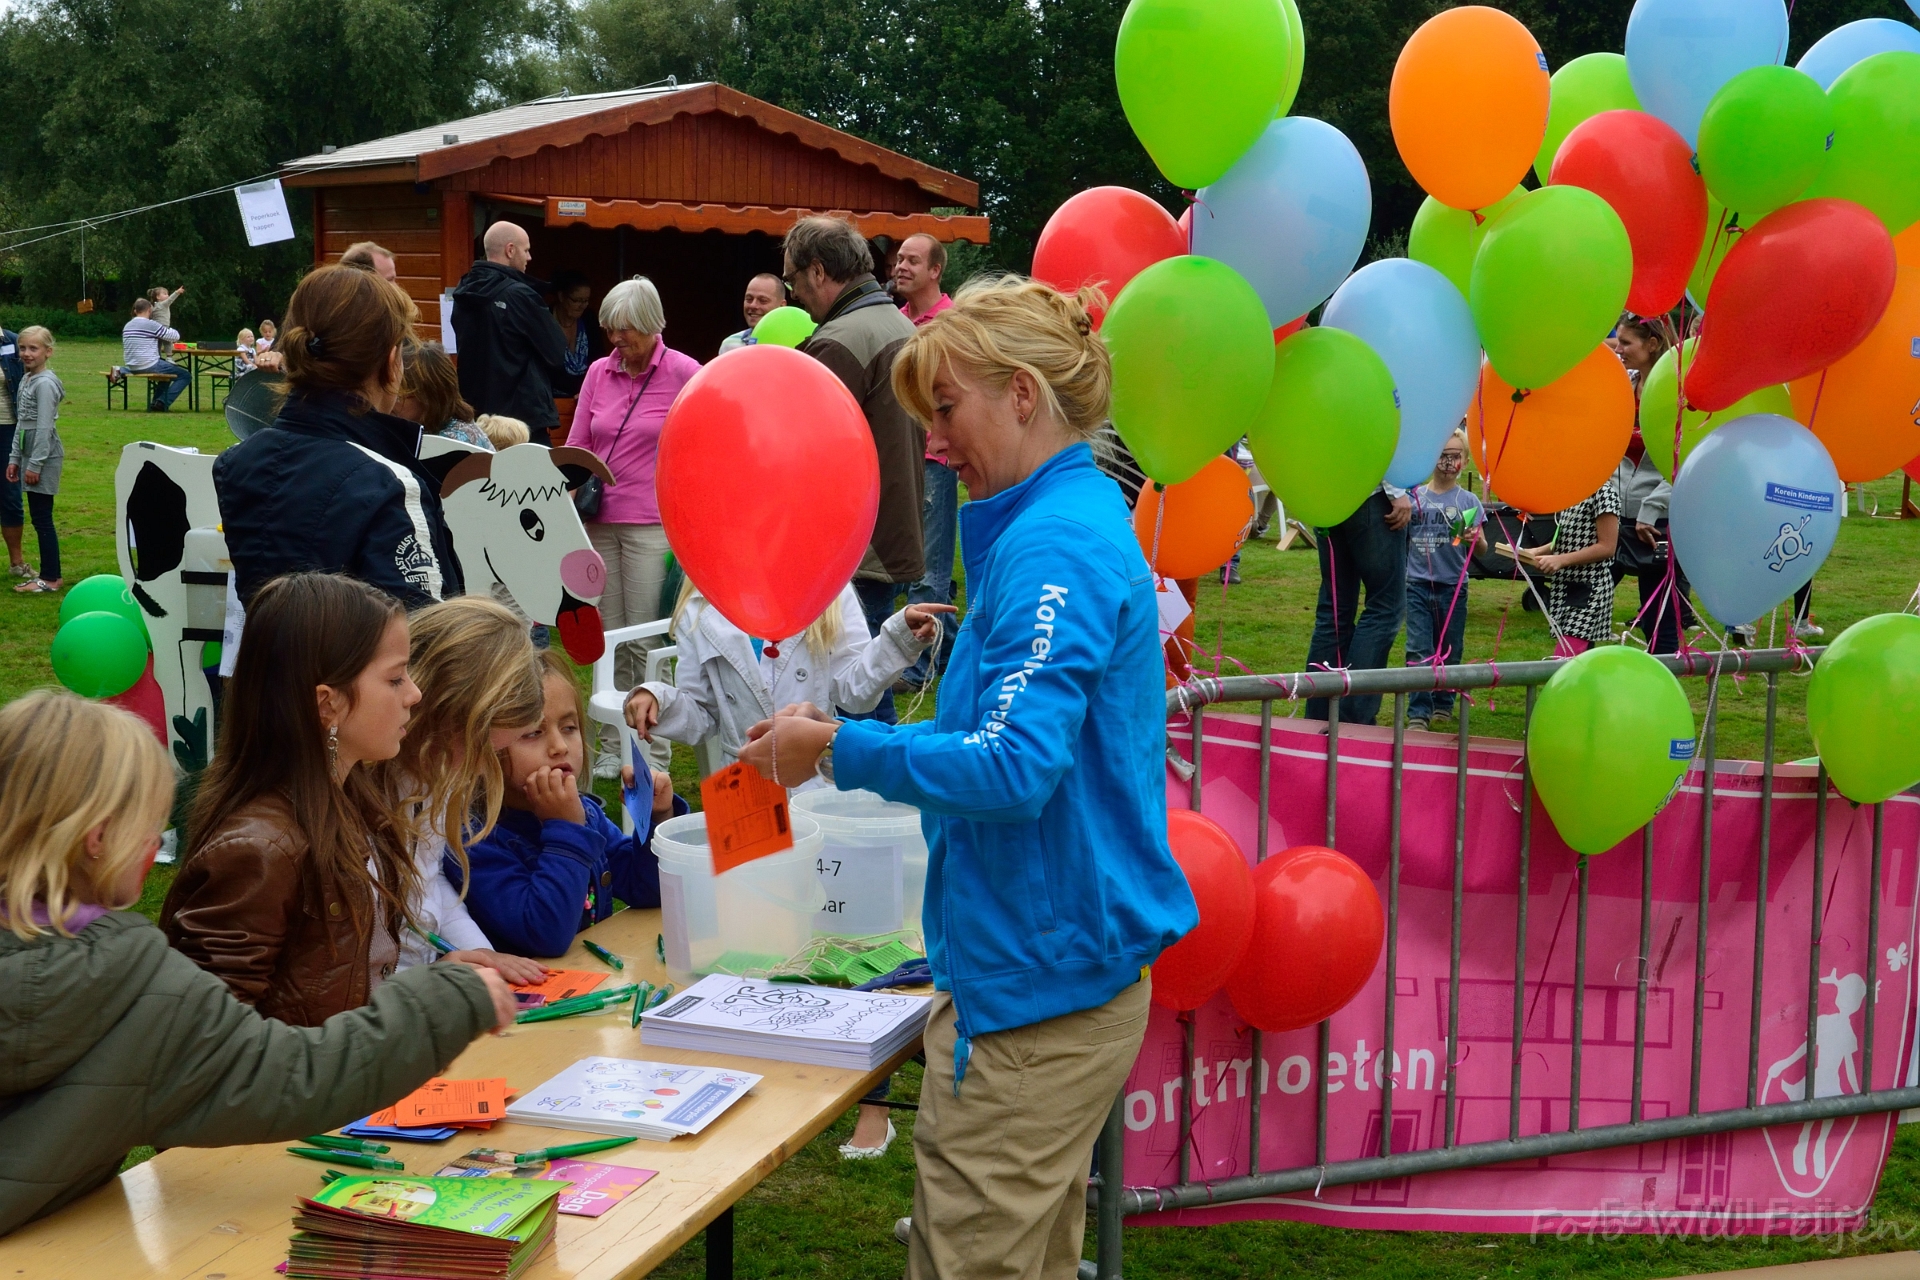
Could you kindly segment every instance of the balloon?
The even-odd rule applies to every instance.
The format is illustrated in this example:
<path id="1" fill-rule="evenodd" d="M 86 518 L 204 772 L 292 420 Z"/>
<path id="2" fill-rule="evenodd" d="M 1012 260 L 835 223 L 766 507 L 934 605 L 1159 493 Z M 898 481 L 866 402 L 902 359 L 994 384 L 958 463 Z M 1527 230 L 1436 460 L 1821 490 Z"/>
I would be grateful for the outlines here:
<path id="1" fill-rule="evenodd" d="M 1736 211 L 1732 211 L 1709 194 L 1707 200 L 1707 216 L 1698 249 L 1698 255 L 1688 281 L 1687 291 L 1697 310 L 1704 310 L 1704 302 L 1710 295 L 1711 285 L 1727 255 L 1746 230 Z"/>
<path id="2" fill-rule="evenodd" d="M 1474 5 L 1445 10 L 1423 24 L 1405 44 L 1394 67 L 1389 96 L 1390 125 L 1398 151 L 1417 183 L 1442 203 L 1461 209 L 1480 209 L 1504 197 L 1527 172 L 1540 148 L 1548 122 L 1550 89 L 1546 60 L 1534 38 L 1518 20 L 1497 9 Z"/>
<path id="3" fill-rule="evenodd" d="M 154 733 L 163 747 L 168 745 L 170 737 L 164 694 L 153 674 L 153 657 L 149 654 L 141 675 L 131 687 L 124 692 L 102 699 L 107 703 L 120 707 L 138 716 Z"/>
<path id="4" fill-rule="evenodd" d="M 1033 252 L 1032 276 L 1069 295 L 1088 283 L 1100 287 L 1110 303 L 1139 271 L 1157 261 L 1188 253 L 1188 240 L 1180 225 L 1153 199 L 1125 187 L 1103 186 L 1076 193 L 1059 207 L 1044 226 Z M 1096 326 L 1104 319 L 1104 307 L 1092 313 Z"/>
<path id="5" fill-rule="evenodd" d="M 1289 45 L 1289 56 L 1286 79 L 1283 85 L 1276 113 L 1279 117 L 1289 113 L 1295 100 L 1304 70 L 1305 48 L 1304 26 L 1295 0 L 1280 0 L 1288 21 Z"/>
<path id="6" fill-rule="evenodd" d="M 1324 847 L 1296 846 L 1270 857 L 1252 872 L 1255 912 L 1251 941 L 1240 963 L 1227 978 L 1226 989 L 1234 1008 L 1247 1023 L 1269 1033 L 1308 1027 L 1341 1010 L 1365 986 L 1379 960 L 1385 936 L 1385 918 L 1377 892 L 1364 871 L 1342 853 Z"/>
<path id="7" fill-rule="evenodd" d="M 1199 911 L 1199 926 L 1163 952 L 1152 966 L 1152 1002 L 1176 1011 L 1195 1009 L 1206 1003 L 1220 988 L 1243 957 L 1253 932 L 1255 913 L 1253 878 L 1245 857 L 1232 837 L 1214 821 L 1188 809 L 1168 810 L 1168 841 L 1174 857 L 1184 874 Z"/>
<path id="8" fill-rule="evenodd" d="M 1188 479 L 1242 436 L 1264 401 L 1271 382 L 1275 348 L 1265 310 L 1251 286 L 1233 269 L 1206 257 L 1183 255 L 1158 262 L 1142 270 L 1110 308 L 1102 332 L 1112 358 L 1112 421 L 1146 475 L 1168 485 Z"/>
<path id="9" fill-rule="evenodd" d="M 705 366 L 683 387 L 667 414 L 657 450 L 656 483 L 662 525 L 681 567 L 724 617 L 752 636 L 778 640 L 804 630 L 835 601 L 868 550 L 879 501 L 879 463 L 866 417 L 840 380 L 815 359 L 778 345 L 758 343 Z M 753 502 L 739 502 L 742 493 L 755 494 Z"/>
<path id="10" fill-rule="evenodd" d="M 1454 209 L 1428 195 L 1417 212 L 1408 238 L 1408 257 L 1434 267 L 1455 284 L 1464 299 L 1469 293 L 1473 261 L 1491 224 L 1527 191 L 1517 185 L 1508 195 L 1487 208 L 1477 211 Z"/>
<path id="11" fill-rule="evenodd" d="M 1375 261 L 1350 277 L 1333 296 L 1323 313 L 1322 324 L 1361 337 L 1386 364 L 1397 390 L 1400 413 L 1398 443 L 1384 476 L 1388 483 L 1408 489 L 1431 476 L 1440 448 L 1465 414 L 1479 377 L 1480 351 L 1468 304 L 1446 278 L 1428 265 L 1401 257 Z"/>
<path id="12" fill-rule="evenodd" d="M 1644 109 L 1673 127 L 1689 145 L 1697 145 L 1701 120 L 1711 100 L 1723 85 L 1747 68 L 1778 64 L 1784 59 L 1788 38 L 1788 12 L 1781 0 L 1636 0 L 1627 25 L 1625 52 L 1633 88 Z"/>
<path id="13" fill-rule="evenodd" d="M 1692 150 L 1669 126 L 1642 111 L 1616 110 L 1597 114 L 1574 129 L 1563 143 L 1550 175 L 1552 183 L 1582 188 L 1601 196 L 1619 216 L 1631 243 L 1632 278 L 1625 306 L 1636 315 L 1660 315 L 1679 303 L 1696 260 L 1707 217 L 1707 190 L 1694 168 Z"/>
<path id="14" fill-rule="evenodd" d="M 1668 515 L 1674 551 L 1685 565 L 1695 594 L 1713 616 L 1729 626 L 1745 625 L 1762 616 L 1809 581 L 1827 557 L 1839 532 L 1843 486 L 1823 446 L 1806 428 L 1788 418 L 1761 413 L 1727 423 L 1701 441 L 1674 482 Z"/>
<path id="15" fill-rule="evenodd" d="M 800 307 L 789 305 L 773 309 L 764 315 L 753 330 L 756 343 L 791 348 L 796 347 L 809 338 L 818 327 L 810 314 Z"/>
<path id="16" fill-rule="evenodd" d="M 1254 459 L 1288 516 L 1317 527 L 1332 527 L 1353 513 L 1378 486 L 1395 451 L 1400 423 L 1392 372 L 1365 341 L 1341 329 L 1318 326 L 1293 335 L 1276 348 L 1270 395 L 1247 433 Z"/>
<path id="17" fill-rule="evenodd" d="M 1871 616 L 1847 628 L 1829 645 L 1816 666 L 1808 686 L 1806 710 L 1809 729 L 1819 755 L 1841 795 L 1858 804 L 1880 803 L 1920 782 L 1920 737 L 1912 728 L 1920 718 L 1920 617 L 1902 612 Z"/>
<path id="18" fill-rule="evenodd" d="M 1661 355 L 1642 383 L 1638 417 L 1646 450 L 1661 474 L 1670 481 L 1675 476 L 1674 427 L 1678 407 L 1678 369 L 1682 359 L 1690 369 L 1698 343 L 1698 338 L 1685 339 L 1683 357 L 1670 349 Z M 1797 418 L 1788 388 L 1778 384 L 1759 389 L 1721 411 L 1704 412 L 1688 408 L 1681 416 L 1680 462 L 1684 462 L 1707 432 L 1749 414 L 1764 413 Z"/>
<path id="19" fill-rule="evenodd" d="M 1920 31 L 1904 23 L 1884 18 L 1870 18 L 1847 23 L 1829 32 L 1807 50 L 1797 65 L 1798 69 L 1813 78 L 1823 90 L 1830 89 L 1837 78 L 1857 63 L 1877 53 L 1900 50 L 1920 52 Z"/>
<path id="20" fill-rule="evenodd" d="M 1601 344 L 1562 379 L 1524 394 L 1524 398 L 1488 364 L 1483 367 L 1480 385 L 1468 415 L 1469 437 L 1478 470 L 1502 500 L 1528 513 L 1551 513 L 1580 502 L 1600 488 L 1616 469 L 1631 437 L 1634 409 L 1632 386 L 1621 363 L 1610 349 Z"/>
<path id="21" fill-rule="evenodd" d="M 1920 221 L 1894 238 L 1898 264 L 1904 266 L 1920 266 Z"/>
<path id="22" fill-rule="evenodd" d="M 1920 267 L 1898 267 L 1894 295 L 1879 322 L 1860 345 L 1827 368 L 1791 383 L 1794 416 L 1821 438 L 1843 482 L 1878 480 L 1920 452 Z"/>
<path id="23" fill-rule="evenodd" d="M 1155 485 L 1143 485 L 1133 515 L 1133 528 L 1152 570 L 1170 579 L 1195 578 L 1219 568 L 1241 547 L 1254 515 L 1248 472 L 1230 457 L 1214 457 L 1194 477 L 1166 488 L 1165 515 L 1160 515 L 1161 497 Z"/>
<path id="24" fill-rule="evenodd" d="M 1832 196 L 1857 201 L 1878 216 L 1890 233 L 1898 234 L 1920 218 L 1920 52 L 1897 51 L 1875 54 L 1852 66 L 1835 80 L 1829 92 L 1833 116 L 1834 143 L 1824 170 L 1807 192 L 1808 197 Z"/>
<path id="25" fill-rule="evenodd" d="M 1715 197 L 1753 221 L 1797 198 L 1823 170 L 1833 138 L 1833 113 L 1822 87 L 1801 71 L 1781 66 L 1762 66 L 1745 70 L 1726 83 L 1712 100 L 1701 123 L 1698 146 L 1700 174 Z"/>
<path id="26" fill-rule="evenodd" d="M 1159 169 L 1177 188 L 1196 189 L 1217 180 L 1252 145 L 1275 115 L 1289 76 L 1292 42 L 1284 9 L 1273 0 L 1131 0 L 1120 22 L 1114 54 L 1114 73 L 1120 101 L 1130 125 Z"/>
<path id="27" fill-rule="evenodd" d="M 1745 232 L 1728 254 L 1714 281 L 1700 334 L 1699 354 L 1686 373 L 1684 388 L 1689 405 L 1702 410 L 1723 409 L 1758 388 L 1799 378 L 1831 364 L 1860 344 L 1881 318 L 1893 293 L 1896 257 L 1885 227 L 1862 206 L 1841 199 L 1806 199 L 1770 214 Z"/>
<path id="28" fill-rule="evenodd" d="M 76 614 L 61 624 L 52 641 L 51 660 L 56 678 L 68 689 L 86 698 L 104 698 L 126 693 L 140 678 L 148 662 L 149 643 L 145 629 L 118 612 L 100 610 Z"/>
<path id="29" fill-rule="evenodd" d="M 1615 53 L 1588 53 L 1572 60 L 1552 74 L 1550 107 L 1545 135 L 1534 161 L 1534 170 L 1541 185 L 1547 184 L 1556 157 L 1565 139 L 1576 127 L 1602 112 L 1641 109 L 1633 92 L 1624 57 Z"/>
<path id="30" fill-rule="evenodd" d="M 1246 278 L 1266 306 L 1270 329 L 1307 312 L 1327 299 L 1351 271 L 1365 244 L 1371 215 L 1371 196 L 1366 167 L 1352 143 L 1333 126 L 1307 116 L 1277 119 L 1222 179 L 1197 193 L 1193 226 L 1193 252 L 1225 263 Z"/>
<path id="31" fill-rule="evenodd" d="M 1293 334 L 1301 331 L 1307 327 L 1306 316 L 1303 315 L 1273 330 L 1275 344 L 1277 345 Z"/>
<path id="32" fill-rule="evenodd" d="M 1563 842 L 1582 855 L 1602 854 L 1653 819 L 1676 790 L 1695 752 L 1694 719 L 1688 699 L 1675 676 L 1647 652 L 1632 646 L 1610 645 L 1588 650 L 1561 666 L 1542 689 L 1527 728 L 1526 750 L 1535 789 Z"/>
<path id="33" fill-rule="evenodd" d="M 1473 264 L 1469 297 L 1475 323 L 1488 358 L 1504 379 L 1518 388 L 1538 388 L 1553 382 L 1575 367 L 1613 329 L 1628 293 L 1633 273 L 1631 244 L 1622 221 L 1602 197 L 1580 187 L 1560 185 L 1534 190 L 1514 202 L 1492 225 Z"/>
<path id="34" fill-rule="evenodd" d="M 69 589 L 60 604 L 59 621 L 62 625 L 81 613 L 100 611 L 116 613 L 126 618 L 146 634 L 144 614 L 136 601 L 126 580 L 116 574 L 96 574 L 88 577 Z"/>

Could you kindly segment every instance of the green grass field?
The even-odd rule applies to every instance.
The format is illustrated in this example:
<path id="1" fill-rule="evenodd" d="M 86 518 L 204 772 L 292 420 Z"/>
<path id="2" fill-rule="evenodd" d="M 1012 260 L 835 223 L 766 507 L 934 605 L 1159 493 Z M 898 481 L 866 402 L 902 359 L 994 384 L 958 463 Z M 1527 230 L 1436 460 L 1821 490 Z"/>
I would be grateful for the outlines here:
<path id="1" fill-rule="evenodd" d="M 1315 1276 L 1338 1280 L 1487 1280 L 1491 1277 L 1659 1277 L 1912 1247 L 1920 1234 L 1920 1134 L 1909 1127 L 1897 1141 L 1869 1227 L 1855 1236 L 1764 1240 L 1657 1240 L 1644 1237 L 1543 1239 L 1510 1236 L 1353 1231 L 1277 1223 L 1246 1223 L 1201 1229 L 1131 1229 L 1126 1233 L 1127 1274 L 1139 1277 Z M 835 1150 L 853 1128 L 851 1112 L 744 1198 L 737 1213 L 737 1272 L 748 1277 L 891 1278 L 903 1270 L 904 1253 L 889 1236 L 891 1222 L 911 1209 L 911 1113 L 898 1113 L 899 1139 L 880 1161 L 841 1162 Z M 104 412 L 100 373 L 118 359 L 118 345 L 74 342 L 61 345 L 53 363 L 69 388 L 60 423 L 68 458 L 57 514 L 69 584 L 93 573 L 113 572 L 112 475 L 122 445 L 140 439 L 216 451 L 232 440 L 215 414 Z M 1295 671 L 1304 665 L 1318 580 L 1315 556 L 1263 543 L 1245 550 L 1240 588 L 1204 583 L 1198 607 L 1198 642 L 1210 651 L 1224 647 L 1224 670 Z M 1814 612 L 1830 636 L 1863 616 L 1903 608 L 1920 576 L 1920 521 L 1875 520 L 1856 509 L 1816 585 Z M 1468 617 L 1467 660 L 1539 658 L 1552 648 L 1544 621 L 1520 609 L 1518 585 L 1474 583 Z M 52 680 L 47 654 L 59 607 L 56 597 L 11 596 L 0 603 L 0 695 L 8 698 Z M 1754 680 L 1722 685 L 1721 755 L 1757 755 L 1765 686 Z M 1804 678 L 1782 677 L 1778 759 L 1810 754 L 1804 719 Z M 1518 736 L 1522 696 L 1515 690 L 1475 704 L 1473 726 L 1478 733 Z M 704 1275 L 704 1249 L 695 1241 L 655 1274 L 677 1278 Z M 697 772 L 684 748 L 675 760 L 675 787 L 697 801 Z M 1867 499 L 1889 514 L 1898 507 L 1899 485 L 1887 480 L 1867 487 Z M 157 867 L 140 908 L 155 915 L 172 872 Z M 910 1066 L 895 1084 L 895 1098 L 917 1098 L 920 1073 Z M 1631 616 L 1631 585 L 1619 595 L 1621 623 Z M 1704 707 L 1704 682 L 1688 681 L 1698 711 Z"/>

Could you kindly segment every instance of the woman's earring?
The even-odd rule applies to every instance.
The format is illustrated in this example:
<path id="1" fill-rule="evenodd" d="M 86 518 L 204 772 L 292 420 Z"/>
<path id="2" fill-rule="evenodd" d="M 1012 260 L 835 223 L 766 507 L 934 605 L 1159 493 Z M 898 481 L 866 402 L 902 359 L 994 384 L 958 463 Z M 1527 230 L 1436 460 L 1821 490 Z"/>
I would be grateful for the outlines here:
<path id="1" fill-rule="evenodd" d="M 336 778 L 338 774 L 337 762 L 338 758 L 338 729 L 335 725 L 329 727 L 326 742 L 328 757 L 329 770 Z"/>

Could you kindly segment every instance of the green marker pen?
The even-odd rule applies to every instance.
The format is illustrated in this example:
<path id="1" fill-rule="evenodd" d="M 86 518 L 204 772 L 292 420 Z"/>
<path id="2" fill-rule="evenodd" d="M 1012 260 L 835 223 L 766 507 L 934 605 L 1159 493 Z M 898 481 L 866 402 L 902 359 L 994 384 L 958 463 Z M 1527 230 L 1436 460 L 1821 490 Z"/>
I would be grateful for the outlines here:
<path id="1" fill-rule="evenodd" d="M 653 996 L 655 989 L 651 983 L 643 981 L 639 985 L 634 998 L 631 1014 L 631 1026 L 636 1028 L 640 1025 L 641 1015 L 647 1006 L 649 999 Z"/>
<path id="2" fill-rule="evenodd" d="M 287 1148 L 287 1152 L 306 1159 L 344 1164 L 355 1167 L 376 1170 L 403 1171 L 405 1167 L 403 1162 L 381 1156 L 321 1149 Z"/>
<path id="3" fill-rule="evenodd" d="M 514 1159 L 515 1164 L 529 1164 L 547 1160 L 566 1158 L 598 1152 L 626 1145 L 638 1139 L 628 1136 L 561 1145 L 519 1153 Z"/>
<path id="4" fill-rule="evenodd" d="M 674 984 L 668 983 L 662 988 L 655 992 L 649 1004 L 648 1009 L 658 1008 L 662 1005 L 671 997 L 675 990 Z"/>
<path id="5" fill-rule="evenodd" d="M 620 958 L 594 942 L 582 939 L 582 945 L 587 951 L 616 970 L 624 970 L 624 961 Z"/>
<path id="6" fill-rule="evenodd" d="M 311 1146 L 365 1154 L 384 1154 L 391 1150 L 389 1145 L 371 1141 L 327 1135 L 311 1135 L 301 1140 Z"/>

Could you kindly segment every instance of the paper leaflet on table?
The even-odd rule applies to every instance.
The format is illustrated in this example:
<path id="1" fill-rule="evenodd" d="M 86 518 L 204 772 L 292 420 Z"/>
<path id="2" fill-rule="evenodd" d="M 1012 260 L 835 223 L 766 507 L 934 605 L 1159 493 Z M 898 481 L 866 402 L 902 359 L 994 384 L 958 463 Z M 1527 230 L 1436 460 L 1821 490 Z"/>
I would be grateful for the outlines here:
<path id="1" fill-rule="evenodd" d="M 558 1207 L 562 1215 L 598 1217 L 655 1176 L 656 1171 L 566 1158 L 523 1164 L 515 1164 L 515 1152 L 482 1147 L 468 1152 L 440 1169 L 437 1176 L 452 1177 L 540 1179 L 567 1183 L 570 1187 L 559 1198 Z"/>
<path id="2" fill-rule="evenodd" d="M 630 763 L 633 773 L 634 785 L 622 787 L 622 799 L 632 823 L 636 842 L 646 842 L 651 832 L 653 820 L 653 793 L 650 770 L 642 753 L 639 740 L 636 736 L 630 743 Z"/>
<path id="3" fill-rule="evenodd" d="M 508 1119 L 524 1123 L 664 1141 L 702 1131 L 763 1079 L 759 1074 L 738 1070 L 597 1056 L 585 1058 L 520 1096 L 508 1109 Z"/>
<path id="4" fill-rule="evenodd" d="M 794 847 L 785 789 L 742 762 L 737 761 L 703 780 L 701 790 L 710 852 L 716 876 L 752 860 Z"/>
<path id="5" fill-rule="evenodd" d="M 514 984 L 513 989 L 516 995 L 536 995 L 544 997 L 547 1003 L 589 993 L 602 985 L 611 975 L 605 972 L 558 970 L 550 972 L 538 983 Z"/>
<path id="6" fill-rule="evenodd" d="M 501 1118 L 505 1110 L 509 1092 L 505 1078 L 454 1080 L 435 1077 L 391 1107 L 369 1118 L 373 1124 L 412 1127 L 431 1125 L 490 1123 Z"/>

